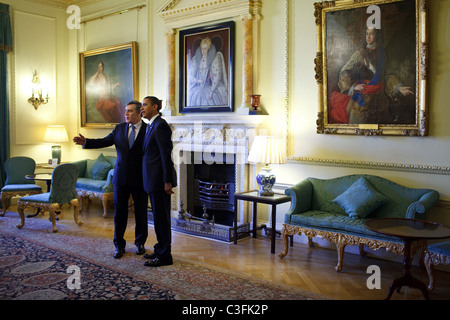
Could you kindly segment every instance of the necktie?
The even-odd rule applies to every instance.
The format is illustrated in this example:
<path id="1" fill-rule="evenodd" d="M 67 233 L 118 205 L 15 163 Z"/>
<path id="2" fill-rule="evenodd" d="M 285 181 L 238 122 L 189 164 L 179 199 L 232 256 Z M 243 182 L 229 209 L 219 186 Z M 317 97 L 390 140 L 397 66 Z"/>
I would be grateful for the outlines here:
<path id="1" fill-rule="evenodd" d="M 131 131 L 128 141 L 129 141 L 129 145 L 130 149 L 131 149 L 134 143 L 135 139 L 135 129 L 134 125 L 131 125 Z"/>

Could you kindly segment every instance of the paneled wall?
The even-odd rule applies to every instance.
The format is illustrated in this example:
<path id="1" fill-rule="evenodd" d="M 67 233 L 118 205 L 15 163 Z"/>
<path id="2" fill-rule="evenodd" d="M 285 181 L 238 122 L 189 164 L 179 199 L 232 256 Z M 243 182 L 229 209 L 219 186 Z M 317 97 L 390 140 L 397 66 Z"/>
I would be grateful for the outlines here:
<path id="1" fill-rule="evenodd" d="M 35 158 L 37 162 L 43 162 L 51 157 L 51 145 L 43 142 L 44 133 L 47 125 L 52 124 L 61 124 L 68 125 L 69 111 L 67 102 L 68 82 L 68 48 L 67 29 L 65 25 L 65 13 L 58 9 L 39 5 L 22 0 L 12 1 L 3 1 L 10 5 L 14 43 L 14 51 L 9 55 L 10 77 L 11 81 L 10 92 L 10 116 L 11 156 L 22 155 L 28 155 Z M 34 71 L 38 73 L 45 96 L 48 91 L 50 99 L 47 104 L 39 106 L 37 111 L 28 101 L 32 94 L 32 79 Z M 63 144 L 63 157 L 69 154 L 68 144 Z"/>

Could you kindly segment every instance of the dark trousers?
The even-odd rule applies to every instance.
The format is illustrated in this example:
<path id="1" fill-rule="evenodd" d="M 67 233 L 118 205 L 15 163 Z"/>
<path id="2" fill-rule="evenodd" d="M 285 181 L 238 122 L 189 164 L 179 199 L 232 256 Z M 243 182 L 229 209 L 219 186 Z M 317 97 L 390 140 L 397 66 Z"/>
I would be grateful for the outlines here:
<path id="1" fill-rule="evenodd" d="M 114 243 L 117 248 L 125 248 L 126 242 L 124 236 L 128 220 L 128 203 L 130 195 L 132 195 L 134 203 L 135 223 L 135 245 L 144 245 L 148 236 L 148 222 L 147 209 L 148 197 L 146 192 L 142 188 L 122 186 L 115 185 L 114 192 L 114 200 L 115 210 L 114 223 L 115 227 L 114 238 Z"/>
<path id="2" fill-rule="evenodd" d="M 170 202 L 170 195 L 168 195 L 164 192 L 157 192 L 155 193 L 150 193 L 148 194 L 150 198 L 154 222 L 154 226 L 157 242 L 154 247 L 154 252 L 159 259 L 163 260 L 168 259 L 172 259 L 171 252 L 171 225 Z"/>

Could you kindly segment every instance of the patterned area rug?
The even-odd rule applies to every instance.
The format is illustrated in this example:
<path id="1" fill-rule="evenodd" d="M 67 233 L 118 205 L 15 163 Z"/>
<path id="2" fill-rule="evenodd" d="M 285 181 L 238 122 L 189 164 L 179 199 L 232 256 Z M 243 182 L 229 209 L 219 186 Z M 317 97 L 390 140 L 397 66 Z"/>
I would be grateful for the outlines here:
<path id="1" fill-rule="evenodd" d="M 143 266 L 143 258 L 129 253 L 124 258 L 116 260 L 111 258 L 111 240 L 93 237 L 80 228 L 62 224 L 58 225 L 59 232 L 55 234 L 48 230 L 49 222 L 41 219 L 27 219 L 26 226 L 20 230 L 15 227 L 19 218 L 5 216 L 0 219 L 0 300 L 186 300 L 322 300 L 326 297 L 291 287 L 279 285 L 269 282 L 236 275 L 226 270 L 182 260 L 174 256 L 174 265 L 158 268 L 147 268 Z"/>
<path id="2" fill-rule="evenodd" d="M 133 300 L 137 299 L 154 300 L 171 300 L 176 297 L 169 290 L 160 288 L 145 281 L 139 280 L 111 269 L 47 247 L 9 235 L 0 234 L 0 298 L 4 300 L 58 300 L 62 299 L 75 300 L 104 300 L 119 299 Z"/>

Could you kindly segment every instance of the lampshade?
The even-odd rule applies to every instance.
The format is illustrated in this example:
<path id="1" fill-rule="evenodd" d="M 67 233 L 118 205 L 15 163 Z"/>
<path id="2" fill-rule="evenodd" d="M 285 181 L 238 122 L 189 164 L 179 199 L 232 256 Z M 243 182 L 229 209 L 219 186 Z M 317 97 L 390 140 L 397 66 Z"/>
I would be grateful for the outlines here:
<path id="1" fill-rule="evenodd" d="M 68 141 L 68 137 L 67 132 L 64 125 L 48 125 L 44 137 L 44 142 L 55 143 L 69 142 Z M 53 145 L 52 148 L 52 159 L 57 159 L 57 163 L 60 164 L 61 162 L 61 146 L 59 145 Z"/>
<path id="2" fill-rule="evenodd" d="M 254 163 L 273 164 L 277 164 L 286 163 L 286 155 L 282 147 L 281 140 L 279 137 L 267 136 L 255 136 L 248 158 L 248 161 Z"/>
<path id="3" fill-rule="evenodd" d="M 274 196 L 272 189 L 276 181 L 276 176 L 271 171 L 269 164 L 277 164 L 286 163 L 286 155 L 282 148 L 281 139 L 277 137 L 267 136 L 255 136 L 248 159 L 249 162 L 256 163 L 263 163 L 265 165 L 257 175 L 256 180 L 259 186 L 258 194 L 261 196 Z"/>
<path id="4" fill-rule="evenodd" d="M 48 125 L 44 137 L 44 142 L 53 143 L 57 143 L 68 142 L 68 136 L 64 125 Z"/>

